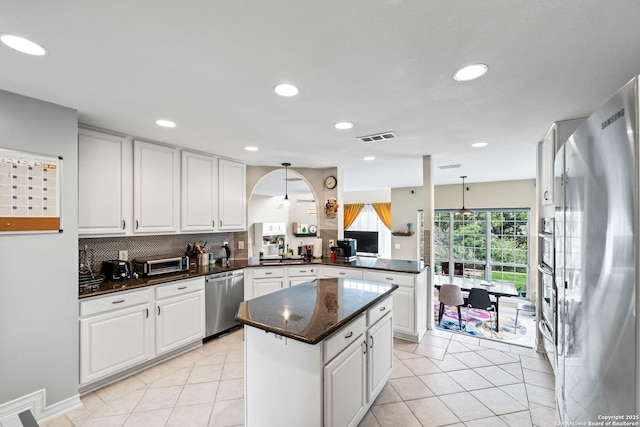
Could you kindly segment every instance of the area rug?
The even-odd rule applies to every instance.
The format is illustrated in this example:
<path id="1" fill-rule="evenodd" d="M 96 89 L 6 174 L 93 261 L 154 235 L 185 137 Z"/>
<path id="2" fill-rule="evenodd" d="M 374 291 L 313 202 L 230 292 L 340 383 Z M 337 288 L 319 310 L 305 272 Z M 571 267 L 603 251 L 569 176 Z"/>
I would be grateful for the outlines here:
<path id="1" fill-rule="evenodd" d="M 436 328 L 453 332 L 460 332 L 479 337 L 507 341 L 523 337 L 527 331 L 526 327 L 519 321 L 516 330 L 515 325 L 515 316 L 499 316 L 499 331 L 495 331 L 491 326 L 491 322 L 490 315 L 495 320 L 495 316 L 483 310 L 469 309 L 469 319 L 465 330 L 465 322 L 467 314 L 467 309 L 463 307 L 461 311 L 462 327 L 461 332 L 458 324 L 457 307 L 446 306 L 441 323 L 437 324 L 439 304 L 435 304 L 434 309 L 434 316 Z"/>

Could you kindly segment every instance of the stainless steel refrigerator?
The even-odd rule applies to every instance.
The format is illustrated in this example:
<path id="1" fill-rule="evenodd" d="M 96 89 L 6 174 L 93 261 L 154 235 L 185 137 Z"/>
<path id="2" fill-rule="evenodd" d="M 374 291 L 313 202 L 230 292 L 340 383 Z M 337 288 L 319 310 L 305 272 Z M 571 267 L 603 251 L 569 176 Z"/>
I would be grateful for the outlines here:
<path id="1" fill-rule="evenodd" d="M 555 285 L 557 289 L 557 335 L 556 398 L 558 413 L 562 422 L 638 422 L 640 413 L 639 394 L 638 334 L 640 330 L 637 317 L 639 261 L 639 173 L 638 107 L 639 97 L 638 78 L 634 78 L 582 124 L 559 151 L 555 161 L 555 190 L 558 195 L 555 212 Z"/>

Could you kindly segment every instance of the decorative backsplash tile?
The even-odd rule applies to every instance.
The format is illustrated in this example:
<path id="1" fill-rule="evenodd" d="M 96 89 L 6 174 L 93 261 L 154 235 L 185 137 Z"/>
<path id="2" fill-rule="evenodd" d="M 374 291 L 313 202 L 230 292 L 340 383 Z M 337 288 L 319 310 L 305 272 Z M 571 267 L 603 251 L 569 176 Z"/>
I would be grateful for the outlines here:
<path id="1" fill-rule="evenodd" d="M 223 242 L 227 241 L 232 250 L 232 259 L 248 259 L 247 242 L 247 232 L 231 232 L 225 233 L 160 235 L 93 238 L 79 238 L 79 250 L 86 249 L 93 272 L 100 273 L 102 261 L 118 259 L 119 250 L 128 250 L 128 261 L 142 257 L 167 256 L 180 256 L 184 255 L 188 245 L 197 242 L 206 243 L 205 251 L 214 253 L 216 258 Z M 237 249 L 240 241 L 244 241 L 244 250 Z"/>

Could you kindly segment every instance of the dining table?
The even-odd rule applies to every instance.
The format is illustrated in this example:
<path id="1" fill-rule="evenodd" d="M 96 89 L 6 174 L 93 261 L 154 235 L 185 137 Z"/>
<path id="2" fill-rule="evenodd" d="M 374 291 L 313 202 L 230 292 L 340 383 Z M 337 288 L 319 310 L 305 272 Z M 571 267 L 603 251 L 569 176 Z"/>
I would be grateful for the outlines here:
<path id="1" fill-rule="evenodd" d="M 514 283 L 505 281 L 489 281 L 477 278 L 471 278 L 456 276 L 450 277 L 452 276 L 434 275 L 434 287 L 439 290 L 442 285 L 447 284 L 453 284 L 458 285 L 463 292 L 467 292 L 474 288 L 485 289 L 489 295 L 495 297 L 496 325 L 496 331 L 499 331 L 499 298 L 504 296 L 509 297 L 516 297 L 519 295 Z"/>

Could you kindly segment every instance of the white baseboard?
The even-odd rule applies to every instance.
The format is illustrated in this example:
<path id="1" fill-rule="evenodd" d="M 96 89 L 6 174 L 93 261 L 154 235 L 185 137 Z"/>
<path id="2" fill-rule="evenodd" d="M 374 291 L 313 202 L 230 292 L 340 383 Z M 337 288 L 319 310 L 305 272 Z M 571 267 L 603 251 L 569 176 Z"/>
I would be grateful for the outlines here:
<path id="1" fill-rule="evenodd" d="M 30 410 L 37 421 L 58 415 L 71 409 L 82 405 L 79 394 L 77 394 L 69 398 L 49 406 L 45 406 L 46 398 L 46 389 L 42 389 L 0 405 L 0 423 L 26 410 Z"/>

